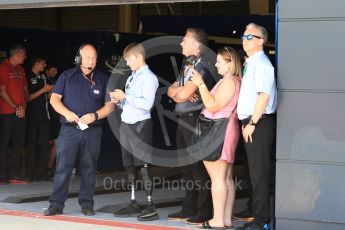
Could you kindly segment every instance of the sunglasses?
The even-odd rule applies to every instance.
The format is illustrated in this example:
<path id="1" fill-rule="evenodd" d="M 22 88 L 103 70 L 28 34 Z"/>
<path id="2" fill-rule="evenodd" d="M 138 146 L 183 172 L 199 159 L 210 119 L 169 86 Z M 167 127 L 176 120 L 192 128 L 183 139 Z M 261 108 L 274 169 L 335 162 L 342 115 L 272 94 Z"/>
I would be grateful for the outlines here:
<path id="1" fill-rule="evenodd" d="M 251 34 L 247 34 L 249 35 L 242 35 L 241 38 L 243 40 L 248 39 L 246 40 L 251 41 L 254 37 L 259 39 L 263 39 L 261 37 Z"/>
<path id="2" fill-rule="evenodd" d="M 229 49 L 231 48 L 227 46 L 225 46 L 224 49 L 230 54 L 231 54 Z"/>

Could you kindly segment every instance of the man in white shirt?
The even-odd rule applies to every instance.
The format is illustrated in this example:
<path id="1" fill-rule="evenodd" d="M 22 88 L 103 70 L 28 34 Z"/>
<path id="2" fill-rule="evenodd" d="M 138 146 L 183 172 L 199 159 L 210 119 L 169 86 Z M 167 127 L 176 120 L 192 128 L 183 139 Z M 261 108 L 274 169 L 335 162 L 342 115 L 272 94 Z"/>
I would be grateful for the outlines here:
<path id="1" fill-rule="evenodd" d="M 242 124 L 242 132 L 248 161 L 250 180 L 253 189 L 252 208 L 254 217 L 253 221 L 246 224 L 238 229 L 251 230 L 263 230 L 265 225 L 270 223 L 270 207 L 269 190 L 270 168 L 270 161 L 275 139 L 275 132 L 276 128 L 275 121 L 275 113 L 277 105 L 276 94 L 277 96 L 276 84 L 274 76 L 274 68 L 263 50 L 263 46 L 267 41 L 267 32 L 265 28 L 250 22 L 242 36 L 243 46 L 244 50 L 248 56 L 244 70 L 237 111 Z"/>

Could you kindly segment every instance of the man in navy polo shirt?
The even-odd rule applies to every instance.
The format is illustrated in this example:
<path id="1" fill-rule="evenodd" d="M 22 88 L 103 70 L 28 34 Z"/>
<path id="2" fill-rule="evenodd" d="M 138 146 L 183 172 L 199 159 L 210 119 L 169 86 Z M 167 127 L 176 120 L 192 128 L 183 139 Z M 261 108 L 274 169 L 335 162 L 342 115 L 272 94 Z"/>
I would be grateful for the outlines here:
<path id="1" fill-rule="evenodd" d="M 78 159 L 81 178 L 79 197 L 79 203 L 82 209 L 83 214 L 89 216 L 94 215 L 94 193 L 97 161 L 99 156 L 102 132 L 101 124 L 103 119 L 113 110 L 113 104 L 110 102 L 105 102 L 106 89 L 108 77 L 96 69 L 97 53 L 95 47 L 89 44 L 85 44 L 80 47 L 77 55 L 75 59 L 77 66 L 62 73 L 54 87 L 50 102 L 53 107 L 61 116 L 62 127 L 57 142 L 57 152 L 56 171 L 53 184 L 53 191 L 49 200 L 50 206 L 43 214 L 47 216 L 62 214 L 63 208 L 68 195 L 68 188 L 72 171 Z"/>

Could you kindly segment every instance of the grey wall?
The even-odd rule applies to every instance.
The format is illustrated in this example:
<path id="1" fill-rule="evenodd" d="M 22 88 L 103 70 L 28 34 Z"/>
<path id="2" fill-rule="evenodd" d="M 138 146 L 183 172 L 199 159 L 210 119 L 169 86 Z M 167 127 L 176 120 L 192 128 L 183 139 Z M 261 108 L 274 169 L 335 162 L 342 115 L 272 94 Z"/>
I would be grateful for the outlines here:
<path id="1" fill-rule="evenodd" d="M 277 165 L 276 188 L 276 230 L 306 229 L 321 230 L 328 229 L 336 230 L 345 229 L 345 60 L 344 56 L 345 48 L 345 1 L 341 0 L 279 0 L 278 43 L 278 79 L 279 101 L 277 127 Z"/>

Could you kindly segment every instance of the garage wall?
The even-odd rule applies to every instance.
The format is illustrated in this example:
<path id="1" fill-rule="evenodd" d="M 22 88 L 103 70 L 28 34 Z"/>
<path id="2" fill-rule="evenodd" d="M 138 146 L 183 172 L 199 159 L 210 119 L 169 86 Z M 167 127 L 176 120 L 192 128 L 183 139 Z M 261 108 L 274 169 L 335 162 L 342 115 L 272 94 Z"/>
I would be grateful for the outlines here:
<path id="1" fill-rule="evenodd" d="M 13 0 L 0 0 L 0 27 L 16 28 L 37 29 L 64 31 L 89 30 L 93 31 L 106 30 L 110 30 L 115 32 L 119 32 L 119 17 L 120 5 L 112 5 L 115 1 L 112 1 L 112 4 L 106 6 L 96 5 L 101 1 L 89 0 L 90 3 L 83 6 L 63 7 L 56 8 L 48 7 L 44 4 L 40 4 L 40 8 L 26 8 L 24 4 L 21 9 L 14 9 L 10 10 L 4 8 L 6 2 L 20 2 Z M 192 0 L 184 2 L 147 4 L 130 4 L 132 13 L 131 32 L 134 33 L 138 31 L 140 17 L 148 15 L 239 15 L 246 15 L 250 13 L 250 7 L 256 7 L 250 4 L 249 0 L 206 1 L 197 1 Z M 269 7 L 268 11 L 273 15 L 275 11 L 275 0 L 269 0 Z M 36 2 L 33 0 L 27 0 L 24 2 Z M 116 1 L 118 3 L 125 2 L 123 1 Z M 63 1 L 66 2 L 73 2 L 71 1 Z"/>
<path id="2" fill-rule="evenodd" d="M 276 222 L 276 229 L 280 230 L 303 229 L 323 230 L 328 229 L 336 230 L 345 229 L 345 133 L 344 112 L 345 88 L 345 68 L 343 55 L 345 30 L 345 1 L 341 0 L 326 1 L 322 0 L 279 0 L 278 45 L 278 78 L 279 100 L 277 129 Z"/>
<path id="3" fill-rule="evenodd" d="M 110 30 L 118 32 L 119 24 L 119 6 L 113 5 L 107 6 L 94 6 L 76 7 L 54 8 L 27 9 L 5 10 L 0 10 L 0 27 L 21 28 L 65 31 L 88 30 L 96 31 L 103 30 Z M 137 32 L 138 30 L 140 16 L 145 15 L 158 15 L 157 5 L 162 15 L 169 15 L 173 13 L 177 15 L 237 15 L 249 13 L 249 4 L 248 0 L 237 0 L 235 1 L 211 2 L 198 2 L 176 3 L 170 5 L 173 11 L 169 10 L 168 4 L 153 4 L 131 5 L 132 9 L 132 32 Z"/>

